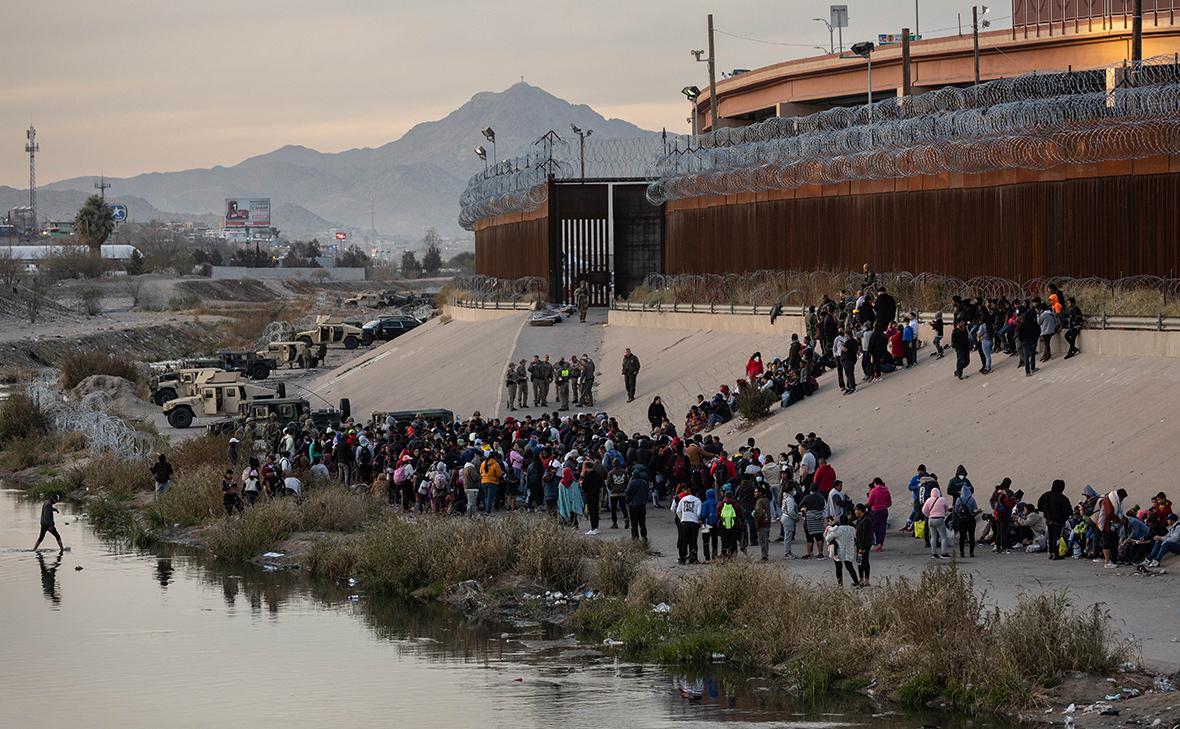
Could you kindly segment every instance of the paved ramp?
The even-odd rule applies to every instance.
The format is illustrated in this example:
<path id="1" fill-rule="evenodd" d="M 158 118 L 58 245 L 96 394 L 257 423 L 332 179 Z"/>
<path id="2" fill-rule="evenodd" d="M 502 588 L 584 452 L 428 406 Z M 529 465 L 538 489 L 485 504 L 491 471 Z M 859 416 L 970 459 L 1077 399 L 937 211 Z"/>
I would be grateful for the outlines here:
<path id="1" fill-rule="evenodd" d="M 448 408 L 465 417 L 475 410 L 487 414 L 495 411 L 501 397 L 504 371 L 525 317 L 521 314 L 486 322 L 450 321 L 444 325 L 439 317 L 392 341 L 373 348 L 371 352 L 317 379 L 310 389 L 332 404 L 345 397 L 349 398 L 358 419 L 366 419 L 371 411 L 425 408 Z"/>

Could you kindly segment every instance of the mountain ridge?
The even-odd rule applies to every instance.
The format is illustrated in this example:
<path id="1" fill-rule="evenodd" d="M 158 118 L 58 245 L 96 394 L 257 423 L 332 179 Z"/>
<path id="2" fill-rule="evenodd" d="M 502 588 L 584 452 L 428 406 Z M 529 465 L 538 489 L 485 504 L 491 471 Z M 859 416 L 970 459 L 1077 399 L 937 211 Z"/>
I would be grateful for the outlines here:
<path id="1" fill-rule="evenodd" d="M 166 172 L 148 172 L 124 178 L 107 178 L 120 195 L 141 198 L 156 210 L 191 216 L 217 216 L 228 196 L 270 196 L 275 209 L 274 224 L 287 235 L 302 236 L 324 231 L 292 228 L 277 215 L 280 206 L 287 203 L 304 209 L 314 218 L 357 230 L 369 230 L 371 203 L 378 232 L 416 240 L 427 225 L 436 227 L 445 234 L 462 235 L 456 220 L 458 198 L 470 177 L 483 168 L 471 150 L 483 144 L 491 155 L 494 149 L 479 133 L 487 125 L 497 130 L 496 154 L 500 159 L 525 153 L 532 142 L 551 129 L 567 129 L 570 123 L 593 130 L 597 139 L 654 134 L 620 118 L 607 119 L 585 104 L 573 104 L 535 86 L 520 81 L 501 91 L 481 91 L 441 118 L 420 122 L 395 139 L 376 147 L 360 147 L 326 153 L 296 143 L 285 144 L 269 152 L 248 157 L 235 164 Z M 49 183 L 40 189 L 52 191 L 87 190 L 92 177 L 82 176 Z"/>

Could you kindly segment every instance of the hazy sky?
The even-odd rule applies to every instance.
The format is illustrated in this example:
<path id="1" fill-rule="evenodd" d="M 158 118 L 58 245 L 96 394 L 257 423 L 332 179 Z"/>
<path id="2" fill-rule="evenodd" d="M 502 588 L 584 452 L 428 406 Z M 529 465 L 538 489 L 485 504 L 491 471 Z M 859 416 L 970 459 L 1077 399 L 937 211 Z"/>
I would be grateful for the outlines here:
<path id="1" fill-rule="evenodd" d="M 678 90 L 689 82 L 705 86 L 706 65 L 695 63 L 687 51 L 705 47 L 705 15 L 713 11 L 718 30 L 787 46 L 717 35 L 718 70 L 755 67 L 816 52 L 810 46 L 828 44 L 827 30 L 810 18 L 827 16 L 829 3 L 800 0 L 496 0 L 352 0 L 332 2 L 321 0 L 139 0 L 25 0 L 5 4 L 5 40 L 0 46 L 0 184 L 27 187 L 24 129 L 35 123 L 42 149 L 37 168 L 40 182 L 103 172 L 111 176 L 231 164 L 289 143 L 327 151 L 379 145 L 398 137 L 417 122 L 438 118 L 483 90 L 502 90 L 521 78 L 561 97 L 650 128 L 685 130 L 686 104 Z M 914 0 L 846 0 L 851 12 L 845 42 L 868 39 L 913 23 Z M 921 26 L 925 36 L 953 33 L 957 12 L 971 9 L 945 0 L 921 0 Z M 1005 26 L 1011 5 L 997 2 L 992 14 Z"/>

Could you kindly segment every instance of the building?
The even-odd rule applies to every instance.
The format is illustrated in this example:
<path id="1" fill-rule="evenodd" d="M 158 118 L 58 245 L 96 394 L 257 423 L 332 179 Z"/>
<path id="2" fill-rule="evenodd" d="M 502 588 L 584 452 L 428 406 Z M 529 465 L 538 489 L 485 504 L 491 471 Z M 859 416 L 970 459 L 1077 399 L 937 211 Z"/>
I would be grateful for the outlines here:
<path id="1" fill-rule="evenodd" d="M 553 298 L 566 298 L 572 279 L 593 280 L 603 300 L 626 293 L 648 273 L 718 273 L 773 269 L 859 269 L 866 261 L 879 271 L 932 272 L 960 277 L 999 276 L 1019 281 L 1056 276 L 1175 276 L 1180 267 L 1180 205 L 1180 24 L 1164 4 L 1145 0 L 1141 63 L 1132 63 L 1133 27 L 1117 0 L 1114 11 L 1089 17 L 1071 0 L 1056 3 L 1057 15 L 1036 17 L 1036 4 L 1016 0 L 1013 28 L 980 33 L 979 86 L 971 34 L 876 47 L 870 55 L 873 104 L 869 107 L 868 60 L 827 54 L 752 70 L 717 82 L 719 122 L 713 123 L 707 91 L 695 100 L 700 136 L 647 139 L 646 148 L 593 150 L 600 157 L 631 162 L 633 168 L 582 182 L 575 171 L 580 149 L 568 142 L 541 149 L 473 178 L 461 201 L 461 222 L 476 232 L 476 272 L 501 277 L 546 277 Z M 643 194 L 627 196 L 627 187 L 639 187 Z"/>

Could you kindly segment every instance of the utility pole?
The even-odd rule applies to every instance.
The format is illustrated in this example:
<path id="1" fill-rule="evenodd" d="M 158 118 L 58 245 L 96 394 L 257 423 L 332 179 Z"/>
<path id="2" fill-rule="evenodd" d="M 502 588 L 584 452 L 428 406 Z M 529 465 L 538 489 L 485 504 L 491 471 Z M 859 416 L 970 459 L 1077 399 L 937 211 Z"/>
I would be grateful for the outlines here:
<path id="1" fill-rule="evenodd" d="M 35 156 L 39 149 L 39 145 L 36 140 L 36 129 L 31 123 L 26 133 L 27 141 L 25 149 L 29 156 L 29 194 L 31 214 L 35 226 L 37 222 L 36 207 L 36 183 Z"/>
<path id="2" fill-rule="evenodd" d="M 903 96 L 907 97 L 911 95 L 910 34 L 908 28 L 902 28 L 902 74 Z"/>
<path id="3" fill-rule="evenodd" d="M 919 10 L 919 0 L 915 0 L 914 4 L 915 12 L 914 35 L 920 35 Z"/>
<path id="4" fill-rule="evenodd" d="M 972 6 L 973 49 L 974 61 L 974 85 L 978 86 L 980 82 L 979 42 L 978 10 L 978 6 Z"/>
<path id="5" fill-rule="evenodd" d="M 103 201 L 105 201 L 105 191 L 111 187 L 110 183 L 105 183 L 105 176 L 101 176 L 99 181 L 94 182 L 94 188 L 100 190 L 100 195 Z"/>
<path id="6" fill-rule="evenodd" d="M 715 131 L 718 126 L 718 103 L 716 87 L 714 35 L 713 15 L 710 13 L 707 18 L 708 40 L 708 68 L 710 87 L 711 121 L 711 129 Z"/>
<path id="7" fill-rule="evenodd" d="M 1134 0 L 1133 17 L 1133 33 L 1131 54 L 1133 63 L 1137 72 L 1138 66 L 1142 61 L 1142 26 L 1143 4 L 1142 0 Z"/>

